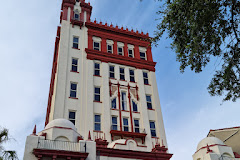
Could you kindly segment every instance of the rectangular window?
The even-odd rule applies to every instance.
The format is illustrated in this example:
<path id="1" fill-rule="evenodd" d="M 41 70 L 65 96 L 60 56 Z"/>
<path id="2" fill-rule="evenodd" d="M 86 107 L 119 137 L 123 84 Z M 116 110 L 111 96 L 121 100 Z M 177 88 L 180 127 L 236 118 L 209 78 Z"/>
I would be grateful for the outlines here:
<path id="1" fill-rule="evenodd" d="M 154 121 L 150 121 L 150 127 L 151 135 L 152 137 L 156 137 L 156 133 L 155 122 Z"/>
<path id="2" fill-rule="evenodd" d="M 76 113 L 75 111 L 69 111 L 69 121 L 71 121 L 75 126 Z"/>
<path id="3" fill-rule="evenodd" d="M 123 55 L 121 56 L 125 55 L 123 53 L 123 47 L 118 47 L 118 55 Z"/>
<path id="4" fill-rule="evenodd" d="M 77 72 L 78 70 L 78 59 L 74 58 L 72 58 L 72 70 L 70 71 Z"/>
<path id="5" fill-rule="evenodd" d="M 144 52 L 140 52 L 140 59 L 146 60 L 146 53 Z"/>
<path id="6" fill-rule="evenodd" d="M 113 116 L 112 119 L 112 130 L 118 130 L 117 121 L 117 117 Z"/>
<path id="7" fill-rule="evenodd" d="M 136 133 L 140 133 L 140 129 L 139 120 L 138 119 L 134 119 L 134 129 Z"/>
<path id="8" fill-rule="evenodd" d="M 73 39 L 73 48 L 78 49 L 79 42 L 79 38 L 74 36 Z"/>
<path id="9" fill-rule="evenodd" d="M 76 98 L 77 92 L 77 83 L 75 83 L 71 82 L 70 91 L 70 97 L 72 98 Z"/>
<path id="10" fill-rule="evenodd" d="M 127 110 L 127 101 L 126 92 L 122 92 L 122 110 Z"/>
<path id="11" fill-rule="evenodd" d="M 147 85 L 149 84 L 148 75 L 148 73 L 147 72 L 143 72 L 143 76 L 144 84 Z"/>
<path id="12" fill-rule="evenodd" d="M 134 70 L 131 70 L 130 68 L 129 72 L 130 78 L 130 82 L 135 82 L 135 77 Z"/>
<path id="13" fill-rule="evenodd" d="M 115 78 L 115 67 L 113 66 L 109 66 L 109 77 L 111 78 Z"/>
<path id="14" fill-rule="evenodd" d="M 134 112 L 138 112 L 138 108 L 136 103 L 132 100 L 133 110 Z"/>
<path id="15" fill-rule="evenodd" d="M 98 42 L 94 42 L 93 46 L 94 44 L 94 50 L 100 51 L 100 43 Z"/>
<path id="16" fill-rule="evenodd" d="M 146 95 L 147 107 L 148 109 L 152 109 L 152 105 L 151 96 L 150 95 Z"/>
<path id="17" fill-rule="evenodd" d="M 93 118 L 95 118 L 94 122 L 95 122 L 94 126 L 94 130 L 97 131 L 101 131 L 101 115 L 95 115 L 95 117 Z"/>
<path id="18" fill-rule="evenodd" d="M 116 102 L 116 98 L 114 98 L 111 102 L 112 109 L 116 109 L 117 107 Z"/>
<path id="19" fill-rule="evenodd" d="M 112 45 L 108 44 L 107 47 L 107 52 L 109 53 L 113 53 L 113 49 Z"/>
<path id="20" fill-rule="evenodd" d="M 100 102 L 100 87 L 95 87 L 94 94 L 94 101 L 99 102 Z"/>
<path id="21" fill-rule="evenodd" d="M 74 14 L 74 19 L 77 20 L 79 20 L 79 14 L 77 13 Z"/>
<path id="22" fill-rule="evenodd" d="M 98 63 L 94 63 L 94 75 L 96 76 L 100 76 L 100 64 Z"/>
<path id="23" fill-rule="evenodd" d="M 129 131 L 128 120 L 128 118 L 123 118 L 123 130 L 127 132 Z"/>
<path id="24" fill-rule="evenodd" d="M 133 58 L 133 49 L 128 49 L 128 56 L 132 58 Z"/>
<path id="25" fill-rule="evenodd" d="M 125 69 L 120 67 L 120 80 L 125 80 Z"/>

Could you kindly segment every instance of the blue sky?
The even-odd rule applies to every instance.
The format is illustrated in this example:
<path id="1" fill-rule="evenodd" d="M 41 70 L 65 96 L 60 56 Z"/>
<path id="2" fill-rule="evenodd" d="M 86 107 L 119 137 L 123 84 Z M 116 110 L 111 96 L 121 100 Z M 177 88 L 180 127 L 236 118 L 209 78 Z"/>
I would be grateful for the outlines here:
<path id="1" fill-rule="evenodd" d="M 11 135 L 14 139 L 5 147 L 9 149 L 14 149 L 18 152 L 20 159 L 22 159 L 25 145 L 26 136 L 31 133 L 35 124 L 37 124 L 37 131 L 43 130 L 44 125 L 49 87 L 55 39 L 60 13 L 61 0 L 23 0 L 19 1 L 15 0 L 7 1 L 0 0 L 2 7 L 0 13 L 1 24 L 0 27 L 0 71 L 1 75 L 0 82 L 1 87 L 0 98 L 0 126 L 9 128 Z M 215 61 L 208 65 L 202 73 L 196 74 L 188 69 L 182 75 L 179 70 L 179 64 L 176 60 L 175 54 L 170 48 L 171 39 L 162 39 L 159 43 L 158 47 L 153 47 L 153 58 L 157 63 L 156 70 L 158 86 L 168 143 L 170 152 L 174 154 L 172 160 L 191 160 L 199 141 L 206 136 L 209 130 L 212 129 L 239 126 L 240 119 L 239 118 L 240 108 L 239 99 L 236 103 L 230 102 L 224 102 L 222 105 L 222 97 L 211 97 L 208 93 L 206 89 L 214 73 L 215 67 Z M 141 30 L 149 32 L 152 37 L 157 23 L 156 19 L 158 18 L 156 14 L 160 3 L 153 0 L 143 0 L 143 3 L 138 0 L 90 0 L 93 7 L 92 20 L 96 19 L 126 27 Z"/>

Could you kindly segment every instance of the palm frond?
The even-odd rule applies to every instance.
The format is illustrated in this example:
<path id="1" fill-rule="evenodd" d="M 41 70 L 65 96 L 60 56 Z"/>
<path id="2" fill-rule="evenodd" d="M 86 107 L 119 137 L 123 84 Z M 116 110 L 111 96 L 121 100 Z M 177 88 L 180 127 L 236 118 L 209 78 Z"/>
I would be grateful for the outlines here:
<path id="1" fill-rule="evenodd" d="M 5 142 L 9 140 L 9 136 L 8 129 L 4 128 L 1 130 L 0 131 L 0 145 Z"/>
<path id="2" fill-rule="evenodd" d="M 3 154 L 3 160 L 18 160 L 17 154 L 16 151 L 4 151 Z M 1 159 L 0 158 L 0 160 L 1 160 Z"/>

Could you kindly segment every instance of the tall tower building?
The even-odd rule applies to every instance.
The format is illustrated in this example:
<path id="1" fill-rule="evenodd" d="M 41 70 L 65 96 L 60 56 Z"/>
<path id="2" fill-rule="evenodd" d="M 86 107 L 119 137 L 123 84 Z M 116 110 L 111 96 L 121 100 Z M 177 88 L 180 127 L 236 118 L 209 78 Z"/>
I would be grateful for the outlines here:
<path id="1" fill-rule="evenodd" d="M 32 159 L 83 159 L 92 160 L 99 159 L 103 160 L 118 159 L 151 159 L 168 160 L 173 156 L 166 151 L 168 150 L 156 80 L 155 69 L 156 63 L 153 61 L 150 42 L 148 41 L 149 35 L 141 32 L 130 30 L 96 21 L 91 21 L 92 6 L 84 0 L 63 0 L 60 20 L 61 24 L 58 28 L 56 40 L 48 104 L 45 125 L 45 129 L 37 134 L 35 128 L 32 135 L 28 136 L 25 151 L 24 160 Z"/>

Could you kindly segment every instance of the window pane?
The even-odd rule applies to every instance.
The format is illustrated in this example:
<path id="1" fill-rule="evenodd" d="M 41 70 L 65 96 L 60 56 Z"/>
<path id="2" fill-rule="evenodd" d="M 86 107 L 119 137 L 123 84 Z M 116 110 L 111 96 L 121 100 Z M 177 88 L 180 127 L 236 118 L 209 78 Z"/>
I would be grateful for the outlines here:
<path id="1" fill-rule="evenodd" d="M 75 119 L 75 112 L 69 112 L 69 119 Z"/>
<path id="2" fill-rule="evenodd" d="M 99 48 L 99 42 L 94 42 L 94 47 Z"/>
<path id="3" fill-rule="evenodd" d="M 148 73 L 147 72 L 143 72 L 143 76 L 144 78 L 148 78 Z"/>
<path id="4" fill-rule="evenodd" d="M 155 129 L 155 122 L 150 122 L 150 127 L 151 129 Z"/>
<path id="5" fill-rule="evenodd" d="M 112 108 L 115 109 L 116 109 L 116 98 L 112 100 Z"/>
<path id="6" fill-rule="evenodd" d="M 134 75 L 134 70 L 129 70 L 130 74 L 130 75 Z"/>
<path id="7" fill-rule="evenodd" d="M 129 57 L 133 57 L 133 51 L 132 50 L 128 50 L 129 54 Z"/>
<path id="8" fill-rule="evenodd" d="M 148 79 L 144 79 L 144 84 L 149 84 L 149 83 Z"/>
<path id="9" fill-rule="evenodd" d="M 124 73 L 124 68 L 120 68 L 120 73 Z"/>
<path id="10" fill-rule="evenodd" d="M 119 53 L 123 51 L 123 49 L 119 47 L 118 50 Z"/>
<path id="11" fill-rule="evenodd" d="M 77 65 L 78 65 L 78 60 L 76 59 L 72 59 L 72 64 Z"/>
<path id="12" fill-rule="evenodd" d="M 137 112 L 138 111 L 137 106 L 137 104 L 133 101 L 132 100 L 133 107 L 133 111 Z"/>
<path id="13" fill-rule="evenodd" d="M 77 66 L 72 66 L 72 71 L 77 72 Z"/>
<path id="14" fill-rule="evenodd" d="M 100 88 L 96 87 L 95 88 L 95 93 L 100 94 Z"/>
<path id="15" fill-rule="evenodd" d="M 110 45 L 108 45 L 108 53 L 112 53 L 112 46 Z"/>
<path id="16" fill-rule="evenodd" d="M 101 102 L 100 101 L 100 95 L 95 95 L 95 101 Z"/>
<path id="17" fill-rule="evenodd" d="M 150 109 L 152 109 L 152 104 L 148 102 L 147 104 L 147 108 Z"/>
<path id="18" fill-rule="evenodd" d="M 79 49 L 78 48 L 78 43 L 73 43 L 73 48 Z"/>
<path id="19" fill-rule="evenodd" d="M 73 83 L 71 83 L 71 88 L 72 90 L 76 90 L 77 88 L 77 84 Z"/>
<path id="20" fill-rule="evenodd" d="M 71 91 L 70 93 L 70 97 L 76 98 L 76 91 Z"/>
<path id="21" fill-rule="evenodd" d="M 95 123 L 95 131 L 101 131 L 101 124 L 97 123 Z"/>
<path id="22" fill-rule="evenodd" d="M 124 75 L 120 75 L 120 79 L 123 80 L 125 80 L 125 76 Z"/>
<path id="23" fill-rule="evenodd" d="M 117 117 L 112 117 L 112 124 L 117 124 Z"/>
<path id="24" fill-rule="evenodd" d="M 100 69 L 100 64 L 99 63 L 95 63 L 95 69 Z"/>
<path id="25" fill-rule="evenodd" d="M 74 125 L 75 125 L 75 120 L 70 120 Z"/>
<path id="26" fill-rule="evenodd" d="M 146 96 L 147 102 L 151 102 L 151 96 Z"/>
<path id="27" fill-rule="evenodd" d="M 135 82 L 135 78 L 131 76 L 130 78 L 130 82 Z"/>
<path id="28" fill-rule="evenodd" d="M 145 53 L 144 52 L 140 52 L 140 58 L 144 60 L 145 60 Z"/>
<path id="29" fill-rule="evenodd" d="M 101 116 L 99 115 L 95 115 L 95 122 L 101 122 Z"/>
<path id="30" fill-rule="evenodd" d="M 119 127 L 116 125 L 112 125 L 112 130 L 119 130 L 117 128 Z"/>
<path id="31" fill-rule="evenodd" d="M 128 132 L 129 131 L 129 127 L 124 127 L 124 131 Z"/>
<path id="32" fill-rule="evenodd" d="M 134 123 L 135 127 L 139 127 L 139 120 L 134 120 Z"/>
<path id="33" fill-rule="evenodd" d="M 152 137 L 156 137 L 156 130 L 151 130 L 151 135 Z"/>
<path id="34" fill-rule="evenodd" d="M 139 128 L 135 128 L 135 132 L 138 133 L 140 133 L 140 129 Z"/>
<path id="35" fill-rule="evenodd" d="M 128 119 L 127 118 L 123 118 L 123 123 L 124 125 L 128 125 Z"/>
<path id="36" fill-rule="evenodd" d="M 94 73 L 94 75 L 99 76 L 100 75 L 100 71 L 99 70 L 95 70 Z"/>
<path id="37" fill-rule="evenodd" d="M 78 37 L 74 37 L 73 39 L 73 43 L 78 43 L 79 39 Z"/>
<path id="38" fill-rule="evenodd" d="M 109 69 L 111 72 L 114 72 L 114 66 L 110 66 Z"/>
<path id="39" fill-rule="evenodd" d="M 110 73 L 110 78 L 115 78 L 115 77 L 114 73 Z"/>
<path id="40" fill-rule="evenodd" d="M 79 19 L 79 15 L 77 14 L 75 14 L 75 19 L 78 20 Z"/>

